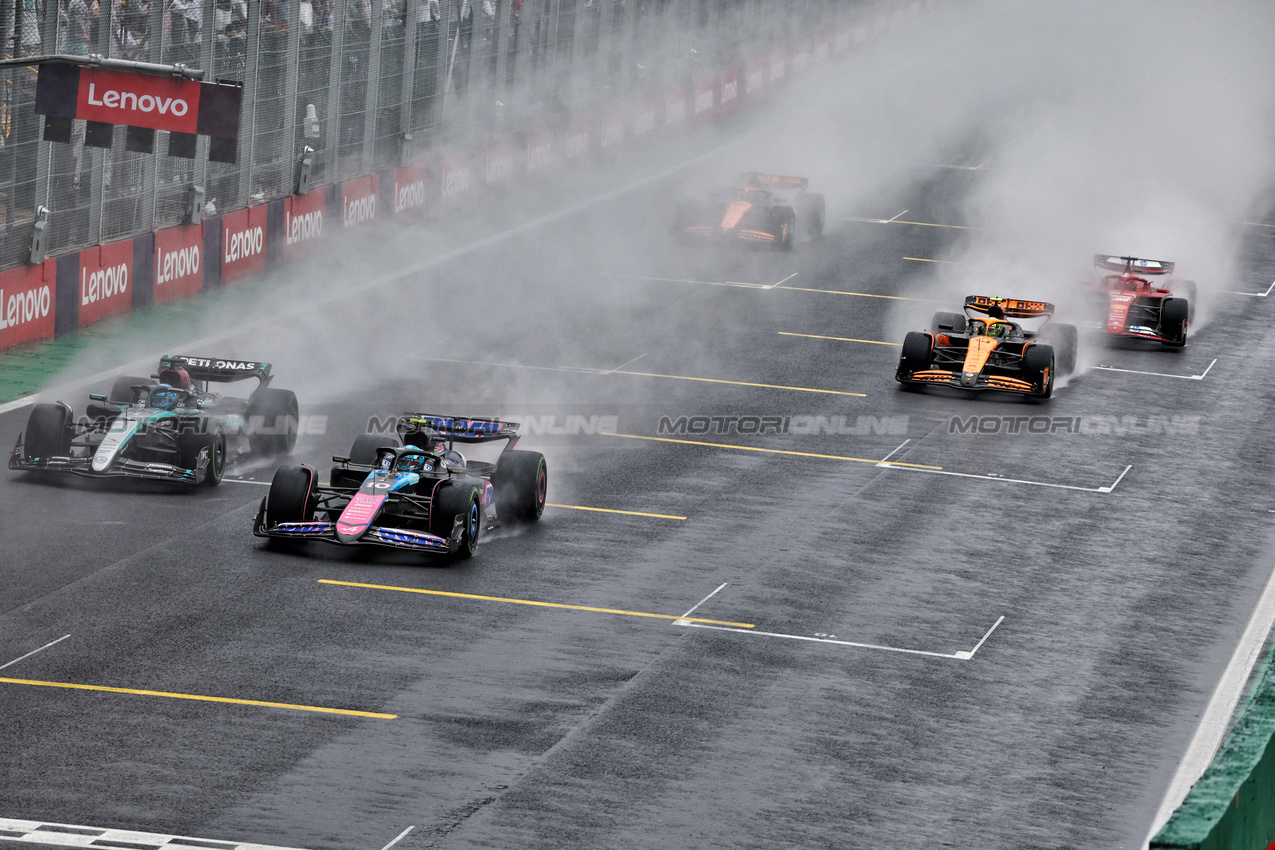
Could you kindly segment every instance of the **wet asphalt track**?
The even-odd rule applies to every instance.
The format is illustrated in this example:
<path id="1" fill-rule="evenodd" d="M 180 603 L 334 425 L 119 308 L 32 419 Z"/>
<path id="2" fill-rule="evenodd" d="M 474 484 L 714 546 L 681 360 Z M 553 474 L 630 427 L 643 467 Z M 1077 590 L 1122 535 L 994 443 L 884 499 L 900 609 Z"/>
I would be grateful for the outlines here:
<path id="1" fill-rule="evenodd" d="M 0 816 L 324 850 L 378 850 L 412 825 L 396 848 L 935 847 L 1133 847 L 1142 837 L 1271 566 L 1270 387 L 1275 348 L 1267 299 L 1228 296 L 1185 351 L 1104 350 L 1093 357 L 1117 368 L 1193 376 L 1200 380 L 1090 370 L 1039 407 L 1004 398 L 898 392 L 892 375 L 899 310 L 925 317 L 939 305 L 807 290 L 909 297 L 925 291 L 927 264 L 959 230 L 830 219 L 826 238 L 783 256 L 670 251 L 659 225 L 638 229 L 627 249 L 612 247 L 613 230 L 668 199 L 659 186 L 452 263 L 337 316 L 312 318 L 315 340 L 335 340 L 392 308 L 420 342 L 364 352 L 378 366 L 364 387 L 302 397 L 303 413 L 327 416 L 327 435 L 304 437 L 296 457 L 325 467 L 374 416 L 418 406 L 441 412 L 616 416 L 618 436 L 534 437 L 551 462 L 550 502 L 686 519 L 550 508 L 538 527 L 488 537 L 472 562 L 444 567 L 398 553 L 267 549 L 248 530 L 265 486 L 235 481 L 192 494 L 0 475 L 4 544 L 0 664 L 67 634 L 69 638 L 0 672 L 0 676 L 394 714 L 390 719 L 22 684 L 0 683 Z M 675 434 L 705 445 L 653 441 L 661 417 L 846 417 L 845 434 Z M 970 171 L 919 171 L 917 182 L 856 215 L 951 223 Z M 252 331 L 212 354 L 274 358 L 280 374 L 338 372 L 349 351 L 274 352 L 271 339 Z M 951 416 L 1084 416 L 1089 433 L 951 434 Z M 610 613 L 325 584 L 324 579 L 624 611 Z M 1267 243 L 1253 243 L 1246 284 L 1261 292 L 1271 278 Z M 720 587 L 692 616 L 754 626 L 737 632 L 687 626 L 673 621 Z M 513 302 L 517 314 L 471 323 L 456 318 Z M 889 460 L 1022 483 L 875 465 Z M 24 427 L 25 409 L 0 415 L 6 440 Z M 1120 421 L 1141 425 L 1141 433 L 1096 433 Z M 246 467 L 231 474 L 268 481 L 270 469 Z M 683 282 L 774 284 L 770 289 Z"/>

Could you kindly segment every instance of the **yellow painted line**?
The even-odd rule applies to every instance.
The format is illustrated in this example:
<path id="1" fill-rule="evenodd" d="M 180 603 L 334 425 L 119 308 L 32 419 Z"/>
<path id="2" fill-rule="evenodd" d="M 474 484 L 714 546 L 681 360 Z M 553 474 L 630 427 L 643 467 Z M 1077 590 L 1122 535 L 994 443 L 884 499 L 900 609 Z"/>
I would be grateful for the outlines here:
<path id="1" fill-rule="evenodd" d="M 615 433 L 606 436 L 681 444 L 730 449 L 825 459 L 832 459 L 864 463 L 879 464 L 887 461 L 855 457 L 784 450 L 732 444 L 727 444 L 671 438 Z M 897 465 L 921 469 L 940 470 L 943 467 L 905 463 L 899 463 Z M 897 462 L 889 461 L 888 462 L 892 467 Z"/>
<path id="2" fill-rule="evenodd" d="M 687 520 L 685 516 L 666 515 L 662 514 L 603 508 L 573 505 L 546 503 L 546 507 L 587 511 L 639 516 L 645 517 L 675 520 Z"/>
<path id="3" fill-rule="evenodd" d="M 374 589 L 486 601 L 602 613 L 649 618 L 733 626 L 741 628 L 755 628 L 754 624 L 728 622 L 715 620 L 614 609 L 574 605 L 559 603 L 431 590 L 415 588 L 358 583 L 334 580 L 320 579 L 318 583 L 368 589 Z"/>
<path id="4" fill-rule="evenodd" d="M 779 285 L 772 288 L 793 291 L 810 292 L 828 294 L 837 294 L 851 296 L 877 298 L 891 300 L 922 301 L 927 301 L 933 303 L 939 303 L 929 299 L 922 299 L 900 296 L 865 293 L 853 291 L 844 291 L 797 287 Z"/>
<path id="5" fill-rule="evenodd" d="M 903 257 L 904 260 L 933 263 L 946 264 L 955 264 L 955 261 L 946 261 L 933 259 L 909 257 Z"/>
<path id="6" fill-rule="evenodd" d="M 935 227 L 942 228 L 976 230 L 981 229 L 974 227 L 935 223 L 911 221 L 905 220 L 885 220 L 873 218 L 852 217 L 848 217 L 844 220 L 863 222 L 878 223 L 900 224 Z"/>
<path id="7" fill-rule="evenodd" d="M 214 702 L 314 712 L 383 719 L 395 719 L 398 715 L 381 713 L 253 700 L 125 688 L 70 683 L 20 679 L 0 677 L 0 683 L 4 683 L 138 695 L 198 701 Z"/>
<path id="8" fill-rule="evenodd" d="M 782 335 L 798 337 L 852 342 L 893 346 L 897 347 L 903 345 L 900 343 L 851 338 L 786 332 L 777 332 Z"/>
<path id="9" fill-rule="evenodd" d="M 621 374 L 633 376 L 684 380 L 763 388 L 859 397 L 866 397 L 865 393 L 859 393 L 810 388 L 726 380 L 639 372 L 633 371 L 615 370 L 606 374 Z"/>

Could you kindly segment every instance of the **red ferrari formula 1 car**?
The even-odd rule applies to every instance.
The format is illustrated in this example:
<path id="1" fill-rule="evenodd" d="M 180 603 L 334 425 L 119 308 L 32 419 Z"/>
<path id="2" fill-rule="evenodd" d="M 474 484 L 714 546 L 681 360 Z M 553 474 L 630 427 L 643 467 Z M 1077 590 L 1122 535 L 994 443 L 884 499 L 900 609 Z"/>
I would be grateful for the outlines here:
<path id="1" fill-rule="evenodd" d="M 1188 325 L 1192 317 L 1192 305 L 1195 295 L 1195 282 L 1173 278 L 1174 262 L 1099 254 L 1094 257 L 1095 281 L 1084 285 L 1096 295 L 1105 333 L 1115 337 L 1144 339 L 1172 348 L 1183 348 L 1186 344 Z"/>

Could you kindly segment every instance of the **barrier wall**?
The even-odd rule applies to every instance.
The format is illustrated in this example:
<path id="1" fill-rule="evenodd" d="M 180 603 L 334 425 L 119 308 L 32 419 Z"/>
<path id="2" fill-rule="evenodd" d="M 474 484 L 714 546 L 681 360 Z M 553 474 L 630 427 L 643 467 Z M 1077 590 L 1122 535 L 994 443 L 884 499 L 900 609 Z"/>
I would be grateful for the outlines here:
<path id="1" fill-rule="evenodd" d="M 132 310 L 187 297 L 322 251 L 327 233 L 397 217 L 425 221 L 451 215 L 522 186 L 545 182 L 566 171 L 616 160 L 627 151 L 649 147 L 704 122 L 729 118 L 741 110 L 763 106 L 776 90 L 821 63 L 848 55 L 859 44 L 889 31 L 893 23 L 918 16 L 939 0 L 894 0 L 852 13 L 814 33 L 796 33 L 790 45 L 761 52 L 655 94 L 648 92 L 597 107 L 593 113 L 515 133 L 493 136 L 483 145 L 442 146 L 418 162 L 322 186 L 302 195 L 292 195 L 206 217 L 199 224 L 174 226 L 60 255 L 41 264 L 0 271 L 0 349 L 50 338 Z M 740 84 L 745 73 L 754 85 Z"/>
<path id="2" fill-rule="evenodd" d="M 1269 661 L 1255 687 L 1253 695 L 1210 765 L 1166 824 L 1150 843 L 1151 850 L 1268 850 L 1275 847 L 1275 746 L 1271 746 L 1275 733 L 1275 675 Z"/>

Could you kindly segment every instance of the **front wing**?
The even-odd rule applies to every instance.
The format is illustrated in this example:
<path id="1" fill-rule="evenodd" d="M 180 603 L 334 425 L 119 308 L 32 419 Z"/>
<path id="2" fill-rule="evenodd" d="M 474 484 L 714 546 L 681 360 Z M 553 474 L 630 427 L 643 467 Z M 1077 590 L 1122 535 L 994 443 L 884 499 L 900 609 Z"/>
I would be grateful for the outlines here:
<path id="1" fill-rule="evenodd" d="M 11 454 L 8 466 L 10 470 L 49 473 L 70 473 L 93 478 L 125 478 L 166 481 L 196 485 L 199 481 L 198 471 L 160 462 L 138 461 L 118 457 L 108 470 L 98 471 L 92 469 L 92 459 L 66 456 L 54 456 L 27 460 L 22 451 L 22 443 L 18 442 Z"/>
<path id="2" fill-rule="evenodd" d="M 1034 384 L 1021 379 L 1003 375 L 982 373 L 974 376 L 972 381 L 964 380 L 961 371 L 932 368 L 913 372 L 907 378 L 905 373 L 896 376 L 899 382 L 931 385 L 948 386 L 965 390 L 990 390 L 1031 394 L 1035 392 Z"/>
<path id="3" fill-rule="evenodd" d="M 253 527 L 253 534 L 258 537 L 299 540 L 312 540 L 346 546 L 376 546 L 421 552 L 450 553 L 459 550 L 464 530 L 463 521 L 456 520 L 449 538 L 444 538 L 424 532 L 373 525 L 353 543 L 346 543 L 338 539 L 335 529 L 335 522 L 317 520 L 268 524 L 266 518 L 266 500 L 263 499 Z"/>

